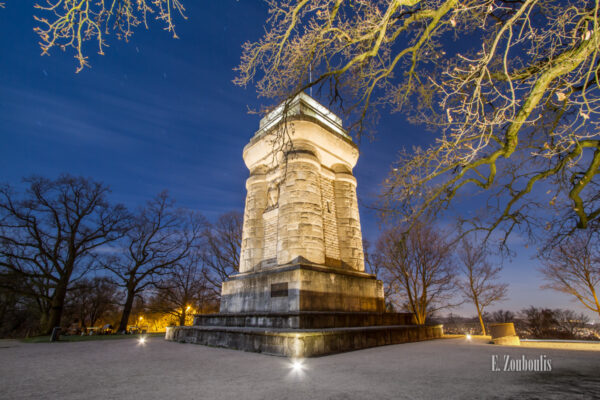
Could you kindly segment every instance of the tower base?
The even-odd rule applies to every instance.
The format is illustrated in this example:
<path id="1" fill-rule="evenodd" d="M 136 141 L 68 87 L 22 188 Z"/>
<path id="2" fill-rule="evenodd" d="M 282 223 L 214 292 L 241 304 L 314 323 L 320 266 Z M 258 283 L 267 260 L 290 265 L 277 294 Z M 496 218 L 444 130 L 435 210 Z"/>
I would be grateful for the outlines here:
<path id="1" fill-rule="evenodd" d="M 305 262 L 298 262 L 265 269 L 258 272 L 236 274 L 222 285 L 220 313 L 284 313 L 310 311 L 378 312 L 385 311 L 383 288 L 382 282 L 376 279 L 373 275 L 349 269 L 336 268 Z"/>
<path id="2" fill-rule="evenodd" d="M 236 275 L 222 285 L 220 314 L 195 315 L 193 326 L 168 327 L 165 339 L 173 341 L 200 344 L 291 357 L 308 357 L 325 355 L 377 346 L 441 338 L 443 334 L 442 325 L 421 326 L 414 323 L 414 316 L 409 313 L 385 313 L 382 282 L 369 274 L 349 269 L 335 268 L 311 263 L 297 259 L 295 263 L 268 268 L 261 271 Z"/>
<path id="3" fill-rule="evenodd" d="M 412 324 L 412 315 L 404 313 L 347 313 L 303 312 L 284 314 L 223 314 L 197 315 L 193 326 L 181 327 L 168 327 L 165 339 L 173 341 L 192 343 L 290 357 L 313 357 L 361 349 L 371 347 L 441 338 L 444 332 L 441 325 L 422 326 Z"/>

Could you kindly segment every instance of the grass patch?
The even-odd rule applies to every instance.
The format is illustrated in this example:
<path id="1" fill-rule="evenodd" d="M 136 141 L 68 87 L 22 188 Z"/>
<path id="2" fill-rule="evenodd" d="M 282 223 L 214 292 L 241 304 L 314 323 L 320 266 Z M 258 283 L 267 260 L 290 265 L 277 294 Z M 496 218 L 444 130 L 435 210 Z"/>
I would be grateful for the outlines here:
<path id="1" fill-rule="evenodd" d="M 165 333 L 161 333 L 134 334 L 124 334 L 102 335 L 88 335 L 84 336 L 74 335 L 61 335 L 59 342 L 78 342 L 87 341 L 108 340 L 131 339 L 137 339 L 142 336 L 148 337 L 164 337 Z M 27 343 L 50 343 L 50 335 L 47 336 L 38 336 L 27 338 L 21 339 L 22 342 Z"/>

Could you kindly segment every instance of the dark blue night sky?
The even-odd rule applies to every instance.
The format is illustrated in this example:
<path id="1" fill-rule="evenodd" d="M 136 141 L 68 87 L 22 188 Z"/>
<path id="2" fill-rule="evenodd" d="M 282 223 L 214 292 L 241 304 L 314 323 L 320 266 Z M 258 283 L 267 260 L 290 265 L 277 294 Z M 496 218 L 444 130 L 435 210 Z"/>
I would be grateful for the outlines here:
<path id="1" fill-rule="evenodd" d="M 92 66 L 75 75 L 77 63 L 72 52 L 53 49 L 51 57 L 40 57 L 38 38 L 34 31 L 33 0 L 8 0 L 5 8 L 0 10 L 0 45 L 2 57 L 0 64 L 0 181 L 18 185 L 22 177 L 34 174 L 54 177 L 64 172 L 89 177 L 107 183 L 112 188 L 112 199 L 133 208 L 165 189 L 183 206 L 200 211 L 212 221 L 224 211 L 243 210 L 247 172 L 241 156 L 243 147 L 258 128 L 259 116 L 247 113 L 248 107 L 256 109 L 265 99 L 257 99 L 253 88 L 240 88 L 232 84 L 243 41 L 259 39 L 267 13 L 267 6 L 260 0 L 185 1 L 187 21 L 176 18 L 178 39 L 174 40 L 157 21 L 150 21 L 150 31 L 140 26 L 129 43 L 109 37 L 105 56 L 95 55 L 96 49 L 92 44 L 86 49 Z M 364 238 L 374 243 L 378 234 L 378 222 L 375 214 L 365 206 L 371 204 L 397 152 L 402 148 L 425 143 L 432 134 L 405 122 L 402 116 L 384 114 L 380 120 L 376 142 L 362 140 L 361 156 L 354 172 L 357 178 Z M 511 262 L 505 262 L 503 280 L 510 283 L 509 300 L 492 308 L 519 310 L 530 305 L 582 309 L 565 296 L 539 289 L 541 282 L 533 252 L 524 248 L 515 236 L 513 249 L 520 254 Z M 456 311 L 470 315 L 475 312 L 467 306 Z"/>

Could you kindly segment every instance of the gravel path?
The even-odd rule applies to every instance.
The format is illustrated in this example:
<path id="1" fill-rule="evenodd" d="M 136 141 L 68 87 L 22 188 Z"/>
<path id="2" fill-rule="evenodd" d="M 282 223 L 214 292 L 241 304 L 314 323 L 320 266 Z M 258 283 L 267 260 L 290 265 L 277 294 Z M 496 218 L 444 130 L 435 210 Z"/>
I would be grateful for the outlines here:
<path id="1" fill-rule="evenodd" d="M 288 359 L 225 349 L 167 342 L 159 338 L 151 338 L 142 346 L 134 339 L 66 343 L 26 344 L 15 341 L 0 341 L 0 399 L 303 399 L 536 399 L 600 399 L 600 352 L 501 347 L 485 344 L 483 340 L 449 339 L 381 347 L 305 360 L 301 371 L 292 370 Z M 552 363 L 552 372 L 495 372 L 491 371 L 492 355 L 532 359 L 546 356 Z"/>

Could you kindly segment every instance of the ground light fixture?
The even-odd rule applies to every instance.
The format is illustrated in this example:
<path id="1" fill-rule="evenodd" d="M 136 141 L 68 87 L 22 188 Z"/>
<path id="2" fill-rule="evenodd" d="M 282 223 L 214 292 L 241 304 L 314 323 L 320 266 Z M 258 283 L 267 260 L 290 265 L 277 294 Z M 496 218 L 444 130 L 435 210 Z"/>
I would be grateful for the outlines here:
<path id="1" fill-rule="evenodd" d="M 304 369 L 303 360 L 297 359 L 293 360 L 292 359 L 291 367 L 294 371 L 298 372 Z"/>
<path id="2" fill-rule="evenodd" d="M 470 341 L 472 337 L 471 336 L 470 334 L 466 334 L 466 339 Z"/>
<path id="3" fill-rule="evenodd" d="M 140 336 L 142 337 L 139 337 L 138 341 L 138 345 L 145 345 L 146 341 L 146 337 L 144 336 Z"/>
<path id="4" fill-rule="evenodd" d="M 303 358 L 291 358 L 288 367 L 291 371 L 290 372 L 296 375 L 302 375 L 302 374 L 306 368 L 306 366 Z"/>

